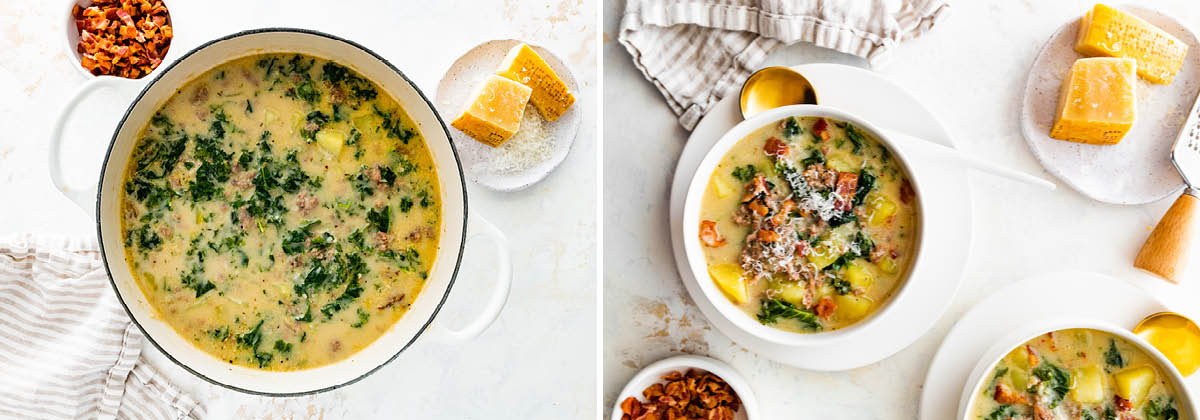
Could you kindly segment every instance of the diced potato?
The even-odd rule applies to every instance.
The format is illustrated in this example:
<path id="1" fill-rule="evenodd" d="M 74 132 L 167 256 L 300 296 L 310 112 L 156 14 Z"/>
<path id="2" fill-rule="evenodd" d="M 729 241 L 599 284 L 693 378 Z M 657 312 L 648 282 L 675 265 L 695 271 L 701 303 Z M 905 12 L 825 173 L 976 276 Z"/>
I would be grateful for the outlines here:
<path id="1" fill-rule="evenodd" d="M 1013 368 L 1015 369 L 1009 369 L 1009 378 L 1014 388 L 1014 389 L 1022 391 L 1027 390 L 1029 386 L 1029 372 L 1026 370 Z"/>
<path id="2" fill-rule="evenodd" d="M 323 129 L 316 133 L 315 137 L 318 144 L 333 156 L 337 156 L 340 152 L 345 141 L 345 134 L 335 130 Z"/>
<path id="3" fill-rule="evenodd" d="M 263 123 L 270 123 L 278 119 L 278 113 L 272 108 L 266 108 L 264 114 L 264 118 Z"/>
<path id="4" fill-rule="evenodd" d="M 743 270 L 735 264 L 719 264 L 709 267 L 709 273 L 712 278 L 720 290 L 724 293 L 736 304 L 741 304 L 747 302 L 747 293 L 745 280 L 743 274 Z"/>
<path id="5" fill-rule="evenodd" d="M 377 128 L 379 123 L 373 114 L 366 114 L 352 118 L 352 123 L 355 128 L 364 134 L 370 133 L 374 133 Z"/>
<path id="6" fill-rule="evenodd" d="M 879 269 L 883 272 L 887 274 L 895 274 L 899 271 L 899 266 L 897 265 L 895 260 L 889 255 L 884 255 L 876 264 Z"/>
<path id="7" fill-rule="evenodd" d="M 1102 371 L 1098 366 L 1093 365 L 1073 369 L 1072 374 L 1074 381 L 1074 385 L 1070 392 L 1070 397 L 1075 401 L 1082 404 L 1092 404 L 1101 402 L 1104 398 L 1104 389 L 1103 385 L 1104 375 Z"/>
<path id="8" fill-rule="evenodd" d="M 1132 403 L 1134 407 L 1140 406 L 1144 401 L 1155 381 L 1156 377 L 1154 369 L 1148 366 L 1142 365 L 1143 366 L 1133 367 L 1120 371 L 1113 375 L 1116 384 L 1117 394 Z"/>
<path id="9" fill-rule="evenodd" d="M 786 283 L 780 285 L 778 289 L 780 298 L 788 302 L 798 306 L 803 306 L 804 302 L 804 297 L 806 293 L 805 287 L 795 283 Z"/>
<path id="10" fill-rule="evenodd" d="M 896 212 L 897 206 L 895 202 L 881 195 L 878 195 L 868 200 L 870 207 L 869 224 L 873 226 L 879 226 L 886 223 Z"/>
<path id="11" fill-rule="evenodd" d="M 715 193 L 716 193 L 718 198 L 724 198 L 728 196 L 734 192 L 734 188 L 727 183 L 718 176 L 713 176 L 712 181 Z"/>
<path id="12" fill-rule="evenodd" d="M 873 283 L 873 276 L 867 268 L 868 263 L 861 260 L 855 260 L 846 267 L 844 274 L 843 279 L 850 283 L 852 287 L 865 289 Z"/>
<path id="13" fill-rule="evenodd" d="M 853 321 L 858 320 L 868 315 L 871 309 L 873 303 L 869 298 L 852 295 L 839 295 L 834 297 L 834 302 L 838 305 L 834 315 L 840 320 L 845 321 Z"/>
<path id="14" fill-rule="evenodd" d="M 828 159 L 827 166 L 832 169 L 836 170 L 840 172 L 856 172 L 857 168 L 850 162 L 846 159 L 839 156 L 835 156 Z"/>
<path id="15" fill-rule="evenodd" d="M 838 259 L 841 254 L 837 248 L 827 241 L 823 241 L 814 247 L 806 256 L 809 261 L 814 265 L 816 270 L 819 271 L 830 265 Z"/>
<path id="16" fill-rule="evenodd" d="M 1024 346 L 1020 346 L 1010 351 L 1006 358 L 1009 362 L 1015 366 L 1020 370 L 1026 370 L 1030 368 L 1028 354 Z"/>

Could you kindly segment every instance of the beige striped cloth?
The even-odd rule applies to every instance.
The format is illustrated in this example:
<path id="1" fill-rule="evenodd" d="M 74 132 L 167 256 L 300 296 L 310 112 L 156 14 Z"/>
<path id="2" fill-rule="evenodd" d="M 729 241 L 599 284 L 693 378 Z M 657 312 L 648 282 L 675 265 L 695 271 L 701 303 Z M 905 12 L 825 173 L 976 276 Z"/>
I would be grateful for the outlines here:
<path id="1" fill-rule="evenodd" d="M 663 94 L 685 128 L 691 131 L 703 115 L 724 96 L 739 89 L 741 84 L 777 46 L 804 41 L 866 58 L 872 66 L 884 65 L 897 43 L 926 33 L 949 10 L 946 0 L 864 0 L 842 1 L 820 0 L 628 0 L 620 25 L 618 40 L 631 54 L 635 65 Z"/>
<path id="2" fill-rule="evenodd" d="M 204 415 L 198 403 L 166 382 L 163 376 L 140 358 L 144 335 L 130 320 L 111 289 L 94 239 L 26 236 L 0 237 L 0 419 L 198 419 Z"/>

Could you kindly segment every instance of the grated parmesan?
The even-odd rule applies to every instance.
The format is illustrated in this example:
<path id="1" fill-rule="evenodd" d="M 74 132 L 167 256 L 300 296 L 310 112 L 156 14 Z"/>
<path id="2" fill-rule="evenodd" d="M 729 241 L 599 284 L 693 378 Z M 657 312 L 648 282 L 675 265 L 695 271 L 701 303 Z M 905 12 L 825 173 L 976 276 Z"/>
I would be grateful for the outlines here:
<path id="1" fill-rule="evenodd" d="M 490 169 L 495 172 L 510 174 L 528 169 L 549 159 L 554 149 L 554 139 L 547 130 L 545 126 L 545 121 L 530 102 L 526 107 L 519 129 L 508 141 L 495 148 L 490 164 Z"/>

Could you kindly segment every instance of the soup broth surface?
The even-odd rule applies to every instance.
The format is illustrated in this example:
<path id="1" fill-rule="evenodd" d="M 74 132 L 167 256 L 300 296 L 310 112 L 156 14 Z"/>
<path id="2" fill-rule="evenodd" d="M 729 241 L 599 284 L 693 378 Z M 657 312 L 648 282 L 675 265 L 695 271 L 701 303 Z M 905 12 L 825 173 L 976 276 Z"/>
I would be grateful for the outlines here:
<path id="1" fill-rule="evenodd" d="M 436 256 L 441 227 L 438 177 L 429 151 L 411 119 L 386 92 L 351 69 L 327 60 L 299 54 L 260 54 L 229 61 L 196 77 L 167 100 L 141 131 L 124 176 L 121 206 L 125 255 L 134 278 L 159 316 L 196 347 L 229 363 L 267 370 L 291 370 L 317 367 L 344 359 L 370 344 L 402 317 L 421 291 Z"/>

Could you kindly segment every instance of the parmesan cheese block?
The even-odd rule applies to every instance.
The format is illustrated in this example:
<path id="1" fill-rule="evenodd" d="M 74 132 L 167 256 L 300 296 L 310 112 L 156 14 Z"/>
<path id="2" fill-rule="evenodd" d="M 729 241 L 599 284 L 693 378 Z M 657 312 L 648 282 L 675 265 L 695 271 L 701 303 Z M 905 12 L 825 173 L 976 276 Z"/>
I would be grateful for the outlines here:
<path id="1" fill-rule="evenodd" d="M 483 84 L 477 91 L 472 101 L 466 105 L 461 115 L 454 120 L 451 125 L 483 143 L 496 148 L 518 132 L 526 105 L 529 101 L 532 89 L 520 83 L 495 75 L 489 75 Z"/>
<path id="2" fill-rule="evenodd" d="M 1082 18 L 1075 47 L 1076 51 L 1087 56 L 1116 57 L 1136 59 L 1138 75 L 1153 83 L 1160 84 L 1170 84 L 1181 66 L 1189 48 L 1186 44 L 1159 28 L 1129 13 L 1101 4 L 1096 4 L 1093 9 L 1085 14 Z"/>
<path id="3" fill-rule="evenodd" d="M 521 83 L 533 89 L 531 100 L 545 120 L 556 121 L 574 103 L 575 98 L 569 91 L 568 87 L 535 51 L 527 45 L 523 43 L 514 47 L 508 54 L 502 63 L 497 74 Z"/>
<path id="4" fill-rule="evenodd" d="M 1118 143 L 1132 127 L 1136 116 L 1136 75 L 1137 63 L 1134 59 L 1101 57 L 1097 58 L 1085 58 L 1076 60 L 1062 86 L 1055 122 L 1050 132 L 1052 138 L 1080 143 L 1110 145 Z"/>

